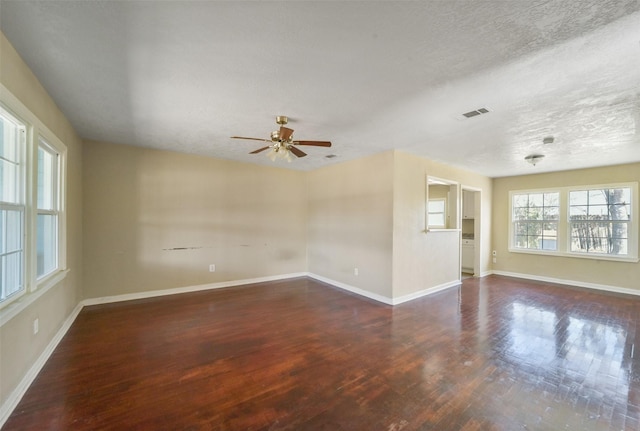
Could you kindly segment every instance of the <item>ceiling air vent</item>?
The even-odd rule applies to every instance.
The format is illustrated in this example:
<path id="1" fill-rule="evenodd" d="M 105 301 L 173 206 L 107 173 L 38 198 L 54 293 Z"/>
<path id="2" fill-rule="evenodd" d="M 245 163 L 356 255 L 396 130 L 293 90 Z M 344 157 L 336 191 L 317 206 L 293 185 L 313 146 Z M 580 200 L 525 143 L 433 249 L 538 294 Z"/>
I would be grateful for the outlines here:
<path id="1" fill-rule="evenodd" d="M 479 109 L 467 112 L 463 114 L 462 115 L 467 118 L 471 118 L 482 114 L 485 114 L 491 112 L 486 108 L 479 108 Z"/>
<path id="2" fill-rule="evenodd" d="M 337 155 L 333 154 L 329 154 L 331 155 L 326 155 L 325 158 L 329 159 L 337 157 Z"/>

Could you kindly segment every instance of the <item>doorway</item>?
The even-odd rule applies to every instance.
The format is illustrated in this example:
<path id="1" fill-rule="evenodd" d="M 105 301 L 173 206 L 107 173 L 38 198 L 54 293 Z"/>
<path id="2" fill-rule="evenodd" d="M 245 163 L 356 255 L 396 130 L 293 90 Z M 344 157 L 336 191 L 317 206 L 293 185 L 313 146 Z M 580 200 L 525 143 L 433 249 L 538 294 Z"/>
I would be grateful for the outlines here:
<path id="1" fill-rule="evenodd" d="M 462 186 L 461 213 L 461 248 L 460 252 L 461 258 L 461 280 L 475 276 L 479 276 L 480 270 L 480 257 L 479 253 L 480 235 L 481 195 L 480 190 L 466 187 Z"/>

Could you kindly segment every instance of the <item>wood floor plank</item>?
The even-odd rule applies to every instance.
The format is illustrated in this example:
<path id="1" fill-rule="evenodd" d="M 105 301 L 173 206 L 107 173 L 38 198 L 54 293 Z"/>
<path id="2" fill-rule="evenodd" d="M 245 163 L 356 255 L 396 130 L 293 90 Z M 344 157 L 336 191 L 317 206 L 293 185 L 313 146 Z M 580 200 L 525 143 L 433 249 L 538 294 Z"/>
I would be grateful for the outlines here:
<path id="1" fill-rule="evenodd" d="M 4 426 L 3 430 L 377 430 L 389 431 L 432 430 L 640 430 L 640 298 L 496 276 L 464 280 L 462 286 L 393 307 L 371 301 L 305 278 L 103 305 L 84 308 Z"/>

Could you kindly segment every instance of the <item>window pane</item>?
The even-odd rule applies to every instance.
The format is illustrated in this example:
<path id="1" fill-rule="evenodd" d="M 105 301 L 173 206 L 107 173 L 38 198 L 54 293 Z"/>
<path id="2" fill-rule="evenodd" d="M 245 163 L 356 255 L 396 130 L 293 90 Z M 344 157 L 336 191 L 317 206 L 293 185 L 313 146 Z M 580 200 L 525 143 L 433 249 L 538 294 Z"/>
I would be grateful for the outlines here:
<path id="1" fill-rule="evenodd" d="M 544 209 L 543 218 L 546 220 L 558 220 L 559 216 L 559 208 L 557 207 L 545 207 Z"/>
<path id="2" fill-rule="evenodd" d="M 524 235 L 525 237 L 527 234 L 527 229 L 528 223 L 524 222 L 516 222 L 515 225 L 514 231 L 515 235 L 520 236 Z"/>
<path id="3" fill-rule="evenodd" d="M 608 220 L 608 207 L 605 203 L 605 205 L 589 205 L 588 210 L 588 220 Z"/>
<path id="4" fill-rule="evenodd" d="M 13 204 L 22 203 L 20 197 L 21 187 L 19 182 L 21 145 L 24 127 L 19 125 L 7 114 L 0 109 L 0 201 Z"/>
<path id="5" fill-rule="evenodd" d="M 527 226 L 527 233 L 530 237 L 531 236 L 533 235 L 538 236 L 542 234 L 542 225 L 539 223 L 528 223 Z"/>
<path id="6" fill-rule="evenodd" d="M 528 216 L 528 212 L 527 208 L 523 208 L 517 207 L 519 208 L 514 208 L 513 214 L 514 220 L 526 220 Z"/>
<path id="7" fill-rule="evenodd" d="M 571 220 L 583 220 L 587 218 L 588 207 L 586 206 L 571 206 L 569 210 Z"/>
<path id="8" fill-rule="evenodd" d="M 6 298 L 22 289 L 22 252 L 17 252 L 11 254 L 0 256 L 0 280 L 2 284 L 2 288 L 0 294 L 0 299 L 4 300 Z"/>
<path id="9" fill-rule="evenodd" d="M 445 201 L 443 200 L 429 200 L 428 205 L 428 210 L 430 213 L 433 212 L 444 212 Z"/>
<path id="10" fill-rule="evenodd" d="M 57 215 L 39 214 L 37 218 L 37 276 L 40 277 L 49 273 L 57 268 Z"/>
<path id="11" fill-rule="evenodd" d="M 543 234 L 545 237 L 548 236 L 557 236 L 557 223 L 544 223 L 543 230 Z"/>
<path id="12" fill-rule="evenodd" d="M 547 207 L 559 207 L 559 193 L 545 193 L 544 196 L 544 206 Z"/>
<path id="13" fill-rule="evenodd" d="M 530 207 L 528 213 L 528 219 L 533 220 L 542 220 L 543 218 L 543 207 L 539 207 L 535 206 L 537 207 Z"/>
<path id="14" fill-rule="evenodd" d="M 611 241 L 610 247 L 609 254 L 616 255 L 627 255 L 628 253 L 628 240 L 626 239 L 615 239 Z"/>
<path id="15" fill-rule="evenodd" d="M 616 222 L 618 223 L 613 223 L 611 224 L 612 228 L 612 238 L 628 238 L 628 223 L 624 223 Z"/>
<path id="16" fill-rule="evenodd" d="M 607 195 L 608 189 L 607 191 L 603 190 L 590 190 L 588 193 L 588 199 L 589 199 L 588 203 L 590 206 L 595 205 L 606 205 L 607 203 Z"/>
<path id="17" fill-rule="evenodd" d="M 0 253 L 7 253 L 17 251 L 22 249 L 23 223 L 23 211 L 13 210 L 2 210 L 0 213 Z"/>
<path id="18" fill-rule="evenodd" d="M 514 208 L 524 208 L 528 207 L 528 195 L 526 194 L 523 194 L 519 195 L 513 195 L 513 204 Z"/>
<path id="19" fill-rule="evenodd" d="M 41 146 L 38 147 L 38 178 L 37 205 L 38 209 L 55 210 L 55 190 L 56 168 L 56 155 L 45 149 Z"/>
<path id="20" fill-rule="evenodd" d="M 544 237 L 542 241 L 542 249 L 547 250 L 557 250 L 557 238 L 555 237 Z"/>
<path id="21" fill-rule="evenodd" d="M 440 227 L 445 225 L 444 216 L 443 214 L 433 213 L 434 214 L 429 214 L 429 226 Z"/>
<path id="22" fill-rule="evenodd" d="M 515 247 L 522 248 L 527 248 L 527 236 L 525 235 L 519 235 L 515 237 Z"/>
<path id="23" fill-rule="evenodd" d="M 615 204 L 609 206 L 609 215 L 611 220 L 631 220 L 631 213 L 630 204 Z"/>
<path id="24" fill-rule="evenodd" d="M 541 207 L 543 206 L 544 199 L 544 195 L 541 193 L 538 193 L 534 194 L 529 194 L 529 206 L 532 207 L 534 206 Z"/>
<path id="25" fill-rule="evenodd" d="M 578 205 L 587 205 L 588 203 L 588 192 L 586 191 L 571 191 L 569 194 L 569 202 L 571 206 Z"/>
<path id="26" fill-rule="evenodd" d="M 541 237 L 539 236 L 529 236 L 528 239 L 528 244 L 527 248 L 532 249 L 541 249 L 542 244 Z"/>

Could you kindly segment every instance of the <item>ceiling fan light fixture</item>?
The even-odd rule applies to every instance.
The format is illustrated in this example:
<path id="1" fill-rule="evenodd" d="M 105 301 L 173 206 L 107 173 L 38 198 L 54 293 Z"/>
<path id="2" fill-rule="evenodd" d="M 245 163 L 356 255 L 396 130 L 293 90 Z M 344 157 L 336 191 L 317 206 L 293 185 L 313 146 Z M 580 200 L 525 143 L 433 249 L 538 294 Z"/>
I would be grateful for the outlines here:
<path id="1" fill-rule="evenodd" d="M 272 150 L 266 154 L 273 163 L 278 159 L 282 159 L 287 161 L 287 162 L 291 163 L 292 159 L 290 149 L 286 146 L 279 143 L 272 146 Z"/>
<path id="2" fill-rule="evenodd" d="M 534 166 L 542 160 L 545 156 L 540 154 L 532 154 L 525 157 L 525 159 L 526 161 Z"/>

